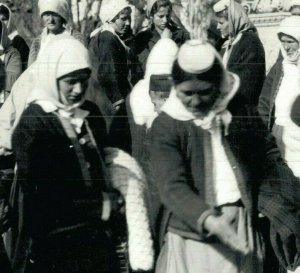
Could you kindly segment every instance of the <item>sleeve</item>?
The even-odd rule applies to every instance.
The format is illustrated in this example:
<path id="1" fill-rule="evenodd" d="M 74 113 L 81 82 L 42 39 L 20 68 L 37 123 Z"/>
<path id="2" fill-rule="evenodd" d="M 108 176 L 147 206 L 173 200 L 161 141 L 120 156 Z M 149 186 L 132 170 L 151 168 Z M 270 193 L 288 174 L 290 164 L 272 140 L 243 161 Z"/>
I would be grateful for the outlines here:
<path id="1" fill-rule="evenodd" d="M 118 64 L 119 62 L 116 57 L 117 50 L 117 46 L 116 41 L 114 36 L 103 32 L 100 33 L 91 41 L 89 50 L 92 61 L 94 72 L 94 76 L 97 80 L 100 85 L 104 90 L 111 103 L 115 106 L 120 103 L 125 102 L 119 85 L 118 72 Z"/>
<path id="2" fill-rule="evenodd" d="M 179 138 L 176 134 L 177 131 L 176 124 L 173 120 L 164 120 L 160 115 L 154 122 L 152 129 L 151 152 L 151 162 L 155 183 L 158 189 L 161 201 L 166 207 L 169 210 L 191 228 L 202 235 L 205 235 L 201 231 L 202 224 L 207 217 L 212 214 L 216 214 L 214 210 L 209 208 L 205 201 L 199 197 L 188 181 L 188 176 L 185 159 L 179 148 Z"/>
<path id="3" fill-rule="evenodd" d="M 37 56 L 40 49 L 40 44 L 41 40 L 40 40 L 41 38 L 39 37 L 35 39 L 34 39 L 31 45 L 29 53 L 28 62 L 28 68 L 37 58 Z"/>
<path id="4" fill-rule="evenodd" d="M 274 79 L 275 75 L 276 67 L 276 63 L 271 69 L 267 76 L 263 86 L 262 91 L 259 98 L 258 109 L 259 114 L 262 118 L 265 125 L 268 127 L 270 111 L 270 104 L 272 89 Z"/>
<path id="5" fill-rule="evenodd" d="M 26 42 L 22 37 L 18 36 L 16 36 L 13 40 L 12 42 L 14 47 L 18 50 L 21 56 L 22 64 L 22 69 L 24 72 L 27 67 L 29 52 L 29 48 Z"/>
<path id="6" fill-rule="evenodd" d="M 233 58 L 231 63 L 229 64 L 228 69 L 232 72 L 237 74 L 240 78 L 241 83 L 239 92 L 252 104 L 257 105 L 262 86 L 265 78 L 265 54 L 264 49 L 258 37 L 254 34 L 244 40 L 240 46 L 240 50 L 236 51 L 235 55 L 237 59 Z M 235 46 L 239 47 L 239 43 Z M 232 51 L 236 50 L 234 47 Z"/>
<path id="7" fill-rule="evenodd" d="M 21 75 L 22 71 L 22 62 L 20 54 L 16 49 L 12 48 L 11 49 L 7 54 L 6 58 L 5 59 L 6 79 L 5 90 L 9 92 L 11 91 L 13 85 L 20 75 Z"/>

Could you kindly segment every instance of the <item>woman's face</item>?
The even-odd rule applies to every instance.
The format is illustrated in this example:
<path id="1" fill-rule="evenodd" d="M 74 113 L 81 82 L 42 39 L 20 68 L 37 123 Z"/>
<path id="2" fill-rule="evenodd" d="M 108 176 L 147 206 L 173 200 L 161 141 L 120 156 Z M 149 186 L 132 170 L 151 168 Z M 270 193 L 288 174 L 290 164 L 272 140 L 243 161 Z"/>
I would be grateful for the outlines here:
<path id="1" fill-rule="evenodd" d="M 131 9 L 127 9 L 129 8 L 126 9 L 120 13 L 120 14 L 113 24 L 115 32 L 120 35 L 124 35 L 125 34 L 130 30 L 131 24 Z"/>
<path id="2" fill-rule="evenodd" d="M 197 117 L 203 117 L 207 115 L 216 101 L 219 95 L 219 91 L 217 89 L 214 84 L 206 81 L 201 81 L 197 79 L 186 81 L 176 85 L 176 94 L 188 111 L 192 113 Z"/>
<path id="3" fill-rule="evenodd" d="M 160 30 L 158 31 L 163 31 L 168 25 L 170 21 L 171 11 L 169 7 L 160 7 L 158 11 L 154 14 L 153 19 L 153 23 L 156 29 Z"/>
<path id="4" fill-rule="evenodd" d="M 229 21 L 224 17 L 217 17 L 217 23 L 218 21 L 217 28 L 220 31 L 223 38 L 227 38 L 228 37 L 230 32 L 229 29 Z"/>
<path id="5" fill-rule="evenodd" d="M 88 81 L 90 76 L 90 72 L 87 68 L 86 70 L 81 70 L 75 71 L 65 76 L 64 76 L 58 80 L 58 89 L 60 94 L 61 100 L 62 103 L 68 106 L 71 106 L 81 101 L 83 101 L 82 100 L 84 96 L 88 85 Z"/>
<path id="6" fill-rule="evenodd" d="M 292 57 L 296 52 L 299 48 L 299 44 L 296 40 L 289 36 L 283 34 L 280 38 L 281 43 L 283 48 L 286 52 L 289 57 Z"/>
<path id="7" fill-rule="evenodd" d="M 64 26 L 64 19 L 60 16 L 57 14 L 53 12 L 45 12 L 44 14 L 43 12 L 42 18 L 44 26 L 48 29 L 50 33 L 57 34 L 61 33 L 64 29 L 63 24 Z"/>

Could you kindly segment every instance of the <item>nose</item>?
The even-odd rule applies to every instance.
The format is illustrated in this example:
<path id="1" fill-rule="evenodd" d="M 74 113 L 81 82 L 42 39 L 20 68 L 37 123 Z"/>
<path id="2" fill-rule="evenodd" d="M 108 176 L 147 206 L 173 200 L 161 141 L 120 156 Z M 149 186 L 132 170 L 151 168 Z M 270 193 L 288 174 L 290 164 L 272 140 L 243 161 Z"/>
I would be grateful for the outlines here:
<path id="1" fill-rule="evenodd" d="M 167 18 L 168 17 L 164 16 L 162 21 L 163 21 L 164 24 L 168 23 L 167 22 Z"/>
<path id="2" fill-rule="evenodd" d="M 80 82 L 78 82 L 74 84 L 73 87 L 73 94 L 78 95 L 82 93 L 83 91 L 83 84 Z"/>
<path id="3" fill-rule="evenodd" d="M 125 24 L 126 26 L 130 26 L 130 19 L 126 20 Z"/>
<path id="4" fill-rule="evenodd" d="M 217 25 L 217 30 L 221 30 L 221 27 L 219 22 Z"/>
<path id="5" fill-rule="evenodd" d="M 288 43 L 284 43 L 283 46 L 285 50 L 285 51 L 289 51 L 290 47 Z"/>
<path id="6" fill-rule="evenodd" d="M 196 94 L 194 95 L 193 96 L 191 102 L 191 106 L 193 107 L 197 107 L 201 102 L 202 101 L 200 97 Z"/>

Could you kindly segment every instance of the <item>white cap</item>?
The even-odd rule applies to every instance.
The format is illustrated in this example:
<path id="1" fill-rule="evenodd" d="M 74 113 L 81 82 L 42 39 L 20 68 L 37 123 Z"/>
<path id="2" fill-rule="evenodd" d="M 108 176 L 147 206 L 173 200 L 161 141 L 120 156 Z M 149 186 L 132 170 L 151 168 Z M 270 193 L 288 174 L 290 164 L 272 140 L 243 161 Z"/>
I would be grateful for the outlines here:
<path id="1" fill-rule="evenodd" d="M 65 20 L 66 24 L 69 20 L 71 11 L 67 0 L 39 0 L 39 3 L 38 3 L 41 17 L 45 12 L 53 12 L 57 14 L 62 17 Z"/>
<path id="2" fill-rule="evenodd" d="M 101 6 L 99 15 L 102 22 L 102 23 L 106 23 L 109 22 L 114 19 L 114 17 L 118 15 L 122 10 L 128 7 L 130 7 L 130 4 L 125 0 L 103 0 Z"/>
<path id="3" fill-rule="evenodd" d="M 216 51 L 213 46 L 207 43 L 205 45 L 198 40 L 190 40 L 183 44 L 179 50 L 177 59 L 178 63 L 182 70 L 189 73 L 194 74 L 200 74 L 205 72 L 209 70 L 213 66 L 216 56 Z"/>
<path id="4" fill-rule="evenodd" d="M 217 13 L 222 11 L 228 8 L 230 4 L 230 0 L 221 0 L 217 2 L 213 7 L 214 12 Z"/>

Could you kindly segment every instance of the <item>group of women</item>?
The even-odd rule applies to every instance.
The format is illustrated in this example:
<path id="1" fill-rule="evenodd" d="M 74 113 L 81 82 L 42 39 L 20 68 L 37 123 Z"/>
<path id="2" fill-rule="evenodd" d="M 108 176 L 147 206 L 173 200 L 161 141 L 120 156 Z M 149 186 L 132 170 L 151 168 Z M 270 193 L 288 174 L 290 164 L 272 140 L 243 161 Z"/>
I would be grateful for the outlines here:
<path id="1" fill-rule="evenodd" d="M 265 63 L 264 50 L 255 28 L 239 4 L 232 0 L 221 0 L 214 5 L 218 30 L 221 36 L 204 43 L 189 39 L 188 32 L 173 23 L 171 2 L 167 0 L 148 0 L 147 11 L 152 25 L 134 37 L 130 31 L 131 8 L 127 2 L 118 1 L 110 6 L 103 0 L 103 9 L 99 12 L 104 24 L 92 34 L 88 50 L 80 34 L 66 27 L 70 15 L 67 0 L 40 0 L 39 7 L 45 27 L 41 36 L 33 41 L 29 55 L 29 67 L 15 83 L 9 96 L 0 110 L 0 154 L 13 163 L 13 179 L 2 177 L 0 188 L 0 232 L 4 235 L 0 247 L 0 266 L 8 273 L 112 273 L 140 271 L 163 273 L 194 273 L 277 272 L 297 269 L 300 264 L 300 192 L 298 155 L 300 94 L 299 71 L 300 17 L 291 16 L 282 22 L 277 35 L 282 49 L 277 61 L 265 80 Z M 215 47 L 223 38 L 224 42 L 220 55 Z M 135 160 L 120 149 L 130 151 Z M 1 43 L 6 30 L 3 23 Z"/>

